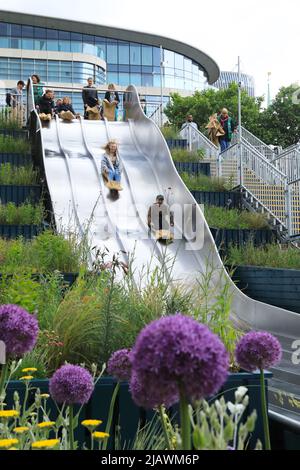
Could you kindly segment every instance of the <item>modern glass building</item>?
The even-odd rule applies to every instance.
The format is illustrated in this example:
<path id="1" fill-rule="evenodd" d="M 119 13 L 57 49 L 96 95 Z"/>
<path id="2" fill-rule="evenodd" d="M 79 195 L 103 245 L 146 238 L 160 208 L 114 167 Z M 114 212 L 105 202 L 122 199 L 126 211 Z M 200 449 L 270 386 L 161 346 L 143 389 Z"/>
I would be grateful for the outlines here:
<path id="1" fill-rule="evenodd" d="M 62 84 L 67 86 L 80 87 L 85 84 L 88 77 L 92 76 L 97 86 L 104 91 L 107 83 L 115 83 L 121 91 L 131 84 L 135 85 L 148 102 L 160 102 L 162 94 L 165 102 L 173 90 L 187 95 L 204 88 L 207 83 L 212 84 L 219 76 L 218 66 L 212 59 L 200 50 L 181 42 L 161 36 L 100 25 L 14 12 L 1 11 L 0 16 L 0 78 L 1 88 L 9 89 L 20 79 L 26 81 L 29 75 L 36 73 L 40 76 L 42 81 L 52 86 Z M 74 99 L 79 102 L 79 95 Z"/>
<path id="2" fill-rule="evenodd" d="M 228 88 L 231 83 L 237 83 L 238 85 L 239 77 L 237 72 L 221 71 L 219 78 L 213 85 L 215 87 L 220 89 L 224 89 Z M 241 72 L 241 82 L 242 88 L 247 92 L 250 97 L 255 97 L 255 85 L 254 78 L 250 75 Z"/>

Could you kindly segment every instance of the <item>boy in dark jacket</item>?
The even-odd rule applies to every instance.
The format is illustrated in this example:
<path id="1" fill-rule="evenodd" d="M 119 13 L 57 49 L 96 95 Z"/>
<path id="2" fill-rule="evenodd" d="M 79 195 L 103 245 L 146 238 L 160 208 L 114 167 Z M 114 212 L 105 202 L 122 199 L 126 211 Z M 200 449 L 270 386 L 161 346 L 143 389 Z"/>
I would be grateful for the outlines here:
<path id="1" fill-rule="evenodd" d="M 38 104 L 36 107 L 38 111 L 39 114 L 47 115 L 51 115 L 53 118 L 55 105 L 53 98 L 54 98 L 53 90 L 47 89 L 44 95 L 39 99 Z"/>

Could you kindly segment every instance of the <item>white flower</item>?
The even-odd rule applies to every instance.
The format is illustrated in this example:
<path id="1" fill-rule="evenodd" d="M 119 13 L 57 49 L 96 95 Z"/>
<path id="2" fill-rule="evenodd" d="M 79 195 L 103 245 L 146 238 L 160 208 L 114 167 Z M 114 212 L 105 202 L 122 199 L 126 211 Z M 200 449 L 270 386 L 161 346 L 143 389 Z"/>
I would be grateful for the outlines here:
<path id="1" fill-rule="evenodd" d="M 235 393 L 235 398 L 237 402 L 240 402 L 244 397 L 248 391 L 247 387 L 243 386 L 239 386 Z"/>
<path id="2" fill-rule="evenodd" d="M 236 415 L 242 414 L 245 409 L 244 405 L 242 404 L 233 404 L 232 402 L 228 402 L 227 405 L 228 408 L 231 414 Z"/>

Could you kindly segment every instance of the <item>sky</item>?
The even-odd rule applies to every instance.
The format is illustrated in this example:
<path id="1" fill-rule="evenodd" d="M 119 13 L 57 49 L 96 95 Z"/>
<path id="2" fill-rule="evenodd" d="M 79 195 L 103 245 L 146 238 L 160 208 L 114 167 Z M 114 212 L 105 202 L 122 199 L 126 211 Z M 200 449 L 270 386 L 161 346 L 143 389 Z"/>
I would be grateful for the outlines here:
<path id="1" fill-rule="evenodd" d="M 30 13 L 109 25 L 159 34 L 177 39 L 195 46 L 204 51 L 214 59 L 222 70 L 237 70 L 237 56 L 241 57 L 241 71 L 254 76 L 257 95 L 267 95 L 267 74 L 271 71 L 271 92 L 272 98 L 281 86 L 286 86 L 300 81 L 300 63 L 299 58 L 300 30 L 299 26 L 300 8 L 300 0 L 228 0 L 206 0 L 129 0 L 88 0 L 80 2 L 76 0 L 55 0 L 39 2 L 35 0 L 0 0 L 0 9 L 5 10 L 26 12 Z"/>

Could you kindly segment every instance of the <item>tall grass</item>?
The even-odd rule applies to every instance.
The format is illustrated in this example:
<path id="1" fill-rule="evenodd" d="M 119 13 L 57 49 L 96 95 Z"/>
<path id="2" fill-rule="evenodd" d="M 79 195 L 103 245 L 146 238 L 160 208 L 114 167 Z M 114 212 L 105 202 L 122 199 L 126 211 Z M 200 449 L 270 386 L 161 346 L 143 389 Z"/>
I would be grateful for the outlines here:
<path id="1" fill-rule="evenodd" d="M 180 137 L 179 132 L 177 128 L 173 126 L 164 126 L 160 129 L 165 139 L 179 139 Z"/>
<path id="2" fill-rule="evenodd" d="M 5 205 L 0 204 L 0 224 L 7 225 L 39 225 L 43 222 L 44 216 L 44 208 L 42 202 L 37 205 L 33 205 L 30 203 L 25 203 L 17 206 L 13 203 L 9 203 Z"/>
<path id="3" fill-rule="evenodd" d="M 254 213 L 247 212 L 246 210 L 228 209 L 220 207 L 205 205 L 205 217 L 207 222 L 209 226 L 213 228 L 226 229 L 269 229 L 268 220 L 264 214 Z"/>
<path id="4" fill-rule="evenodd" d="M 204 159 L 205 154 L 204 150 L 200 149 L 196 151 L 189 151 L 185 149 L 176 148 L 171 151 L 171 154 L 174 161 L 181 162 L 199 162 Z"/>
<path id="5" fill-rule="evenodd" d="M 5 108 L 0 111 L 0 129 L 17 130 L 21 129 L 21 127 L 20 120 L 16 119 L 13 118 L 11 114 L 11 108 Z"/>
<path id="6" fill-rule="evenodd" d="M 188 189 L 192 190 L 207 191 L 212 191 L 221 192 L 230 190 L 232 187 L 231 181 L 224 178 L 212 177 L 200 174 L 196 175 L 191 175 L 185 172 L 180 174 L 182 179 L 188 188 Z"/>
<path id="7" fill-rule="evenodd" d="M 15 166 L 8 163 L 0 165 L 0 184 L 5 185 L 33 185 L 38 184 L 38 171 L 34 169 L 32 165 L 20 166 Z"/>
<path id="8" fill-rule="evenodd" d="M 234 266 L 243 265 L 247 265 L 278 268 L 300 269 L 300 251 L 293 247 L 289 247 L 276 244 L 269 244 L 262 247 L 255 247 L 250 243 L 242 248 L 239 248 L 235 246 L 230 247 L 227 258 L 227 263 Z"/>
<path id="9" fill-rule="evenodd" d="M 82 246 L 77 237 L 70 235 L 68 240 L 61 235 L 52 233 L 49 229 L 41 233 L 32 240 L 27 241 L 21 238 L 14 240 L 8 240 L 0 239 L 0 272 L 12 273 L 17 272 L 22 272 L 29 269 L 31 272 L 50 273 L 56 270 L 63 272 L 78 272 L 82 265 Z"/>
<path id="10" fill-rule="evenodd" d="M 17 153 L 24 154 L 29 152 L 30 148 L 30 143 L 23 139 L 17 139 L 11 136 L 6 136 L 0 135 L 0 153 Z"/>

